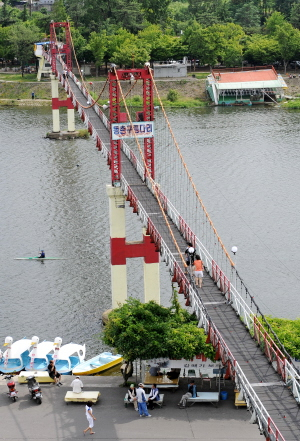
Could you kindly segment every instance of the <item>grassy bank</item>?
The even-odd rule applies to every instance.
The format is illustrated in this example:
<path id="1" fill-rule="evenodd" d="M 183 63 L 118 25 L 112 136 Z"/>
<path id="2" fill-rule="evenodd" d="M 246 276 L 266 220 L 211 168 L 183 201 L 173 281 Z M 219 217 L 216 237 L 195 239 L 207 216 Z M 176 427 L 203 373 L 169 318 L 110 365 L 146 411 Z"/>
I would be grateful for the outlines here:
<path id="1" fill-rule="evenodd" d="M 9 104 L 5 100 L 10 100 L 9 105 L 21 105 L 19 100 L 30 100 L 33 91 L 37 100 L 49 100 L 49 105 L 51 102 L 51 85 L 50 81 L 41 82 L 31 81 L 36 78 L 36 74 L 25 74 L 23 80 L 20 74 L 4 74 L 0 76 L 0 97 L 1 104 Z M 164 106 L 166 107 L 189 108 L 201 107 L 207 105 L 207 101 L 205 95 L 204 81 L 181 79 L 174 81 L 157 81 L 156 84 Z M 128 105 L 138 106 L 142 105 L 142 95 L 141 84 L 137 87 L 134 94 L 138 94 L 127 100 Z M 106 81 L 100 81 L 96 82 L 93 77 L 94 83 L 90 88 L 95 90 L 94 96 L 95 100 Z M 59 99 L 66 99 L 66 94 L 63 88 L 59 85 Z M 107 87 L 105 100 L 99 101 L 99 104 L 106 104 L 108 97 L 108 90 Z M 172 90 L 176 98 L 170 99 L 169 94 Z M 158 99 L 154 99 L 155 105 L 159 105 Z M 1 81 L 3 75 L 7 81 Z M 33 102 L 29 105 L 35 105 L 35 99 Z M 87 84 L 91 79 L 87 79 Z M 10 80 L 14 77 L 15 81 Z M 36 105 L 39 105 L 37 101 Z"/>
<path id="2" fill-rule="evenodd" d="M 300 98 L 298 98 L 296 99 L 290 100 L 281 104 L 281 107 L 288 109 L 300 109 Z"/>

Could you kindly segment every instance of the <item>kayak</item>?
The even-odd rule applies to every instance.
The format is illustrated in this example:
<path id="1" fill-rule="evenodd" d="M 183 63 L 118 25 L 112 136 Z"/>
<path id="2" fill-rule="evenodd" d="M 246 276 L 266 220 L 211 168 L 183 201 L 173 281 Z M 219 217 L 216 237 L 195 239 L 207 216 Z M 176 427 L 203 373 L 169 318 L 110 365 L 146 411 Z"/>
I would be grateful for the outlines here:
<path id="1" fill-rule="evenodd" d="M 38 261 L 43 260 L 67 260 L 63 258 L 51 257 L 47 257 L 41 258 L 37 256 L 34 257 L 28 257 L 18 258 L 14 258 L 14 260 L 40 260 Z"/>

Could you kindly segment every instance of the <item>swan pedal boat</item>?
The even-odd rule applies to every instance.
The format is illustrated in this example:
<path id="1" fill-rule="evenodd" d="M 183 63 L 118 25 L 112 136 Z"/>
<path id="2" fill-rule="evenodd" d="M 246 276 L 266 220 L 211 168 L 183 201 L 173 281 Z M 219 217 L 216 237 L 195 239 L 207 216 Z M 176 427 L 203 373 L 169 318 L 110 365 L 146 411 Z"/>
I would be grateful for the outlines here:
<path id="1" fill-rule="evenodd" d="M 50 352 L 53 351 L 53 340 L 52 342 L 48 341 L 44 341 L 40 343 L 39 342 L 36 349 L 34 359 L 32 364 L 31 361 L 31 352 L 25 359 L 24 368 L 28 371 L 43 371 L 47 370 L 49 362 L 51 358 Z"/>
<path id="2" fill-rule="evenodd" d="M 29 351 L 31 344 L 31 339 L 24 338 L 13 343 L 11 342 L 13 341 L 12 337 L 7 337 L 6 340 L 5 345 L 10 345 L 6 351 L 2 355 L 0 362 L 0 370 L 3 374 L 7 374 L 19 372 L 24 368 L 24 362 L 29 353 Z M 7 364 L 4 363 L 7 358 Z"/>
<path id="3" fill-rule="evenodd" d="M 73 375 L 91 375 L 99 373 L 117 365 L 123 362 L 123 357 L 119 354 L 114 355 L 110 352 L 104 352 L 88 360 L 81 363 L 75 368 L 73 370 Z"/>
<path id="4" fill-rule="evenodd" d="M 55 365 L 57 372 L 63 375 L 70 375 L 75 367 L 84 361 L 86 349 L 86 346 L 73 343 L 69 343 L 64 345 L 59 349 L 57 359 L 56 357 Z M 55 360 L 55 357 L 51 356 L 50 360 L 51 359 Z"/>

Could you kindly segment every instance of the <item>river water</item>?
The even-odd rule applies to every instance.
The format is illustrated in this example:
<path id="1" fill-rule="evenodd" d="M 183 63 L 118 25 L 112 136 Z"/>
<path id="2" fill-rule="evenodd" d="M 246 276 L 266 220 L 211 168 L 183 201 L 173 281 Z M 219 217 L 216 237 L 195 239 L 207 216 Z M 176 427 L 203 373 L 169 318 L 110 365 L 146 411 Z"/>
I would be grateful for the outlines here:
<path id="1" fill-rule="evenodd" d="M 1 107 L 0 112 L 1 191 L 0 195 L 1 213 L 1 249 L 0 254 L 1 276 L 0 339 L 4 341 L 5 336 L 11 335 L 16 339 L 38 335 L 41 340 L 61 336 L 64 344 L 71 341 L 87 344 L 87 356 L 95 355 L 106 348 L 99 339 L 102 312 L 111 306 L 110 283 L 108 202 L 105 187 L 110 181 L 110 173 L 93 140 L 51 141 L 43 137 L 52 127 L 51 109 L 45 108 L 29 108 Z M 287 111 L 278 108 L 254 107 L 250 108 L 211 108 L 188 110 L 174 110 L 168 114 L 187 163 L 206 206 L 226 247 L 238 246 L 237 267 L 247 286 L 265 313 L 290 318 L 299 317 L 299 271 L 300 251 L 299 206 L 300 202 L 299 181 L 299 168 L 300 152 L 298 137 L 299 113 Z M 141 259 L 133 259 L 128 271 L 129 291 L 135 297 L 142 298 L 143 287 L 140 283 L 142 267 Z M 139 240 L 141 236 L 141 224 L 128 206 L 126 210 L 128 240 Z M 37 255 L 39 248 L 45 248 L 47 256 L 64 257 L 62 261 L 18 261 L 13 258 Z M 162 303 L 167 305 L 171 294 L 169 276 L 161 263 Z M 66 126 L 65 113 L 60 124 Z M 77 128 L 83 124 L 77 119 Z"/>

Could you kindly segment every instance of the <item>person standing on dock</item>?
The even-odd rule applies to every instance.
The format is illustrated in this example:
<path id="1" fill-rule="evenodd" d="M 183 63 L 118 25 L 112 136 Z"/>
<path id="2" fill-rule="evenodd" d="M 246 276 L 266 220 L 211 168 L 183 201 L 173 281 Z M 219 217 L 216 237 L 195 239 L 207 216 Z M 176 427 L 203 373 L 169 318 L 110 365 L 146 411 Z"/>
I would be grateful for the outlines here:
<path id="1" fill-rule="evenodd" d="M 92 430 L 94 426 L 94 422 L 96 419 L 93 414 L 92 409 L 92 405 L 94 404 L 90 401 L 88 401 L 86 407 L 85 405 L 86 417 L 87 419 L 89 424 L 88 428 L 87 428 L 83 431 L 84 435 L 87 431 L 90 431 L 90 434 L 96 434 Z"/>
<path id="2" fill-rule="evenodd" d="M 203 263 L 199 255 L 196 255 L 194 262 L 193 268 L 195 280 L 195 285 L 200 288 L 202 288 L 203 274 Z"/>

